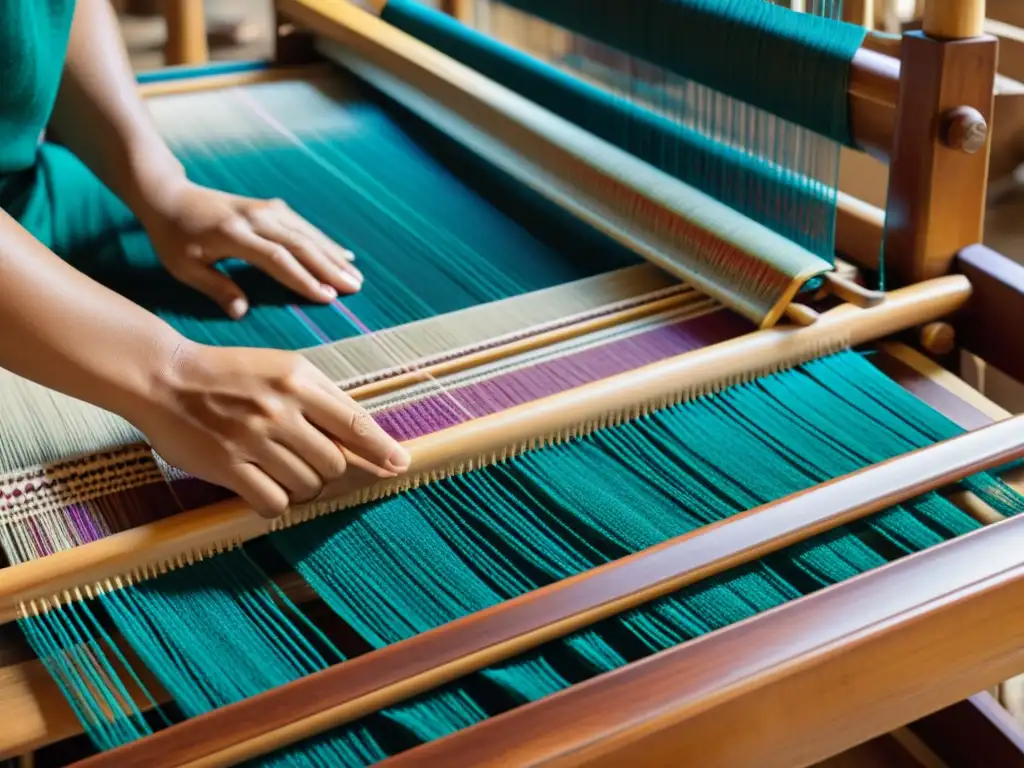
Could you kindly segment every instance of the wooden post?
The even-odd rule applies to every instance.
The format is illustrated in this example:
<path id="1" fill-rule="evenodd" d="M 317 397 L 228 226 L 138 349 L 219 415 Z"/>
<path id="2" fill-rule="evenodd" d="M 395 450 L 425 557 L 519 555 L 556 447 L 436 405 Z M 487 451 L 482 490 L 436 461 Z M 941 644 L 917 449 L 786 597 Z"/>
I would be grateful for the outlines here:
<path id="1" fill-rule="evenodd" d="M 202 0 L 164 0 L 164 8 L 167 32 L 167 38 L 165 48 L 165 62 L 167 66 L 206 64 L 209 58 L 204 8 Z"/>
<path id="2" fill-rule="evenodd" d="M 985 11 L 985 0 L 928 0 L 924 9 L 922 30 L 927 36 L 938 39 L 961 40 L 980 36 L 984 33 Z"/>
<path id="3" fill-rule="evenodd" d="M 843 19 L 848 22 L 862 26 L 869 30 L 874 29 L 875 15 L 875 0 L 845 0 L 842 11 Z"/>
<path id="4" fill-rule="evenodd" d="M 465 23 L 469 22 L 471 18 L 473 9 L 473 4 L 472 0 L 441 0 L 440 5 L 440 9 L 444 12 Z"/>
<path id="5" fill-rule="evenodd" d="M 993 114 L 997 50 L 996 38 L 983 34 L 984 4 L 971 0 L 929 0 L 922 31 L 905 33 L 902 44 L 902 64 L 888 192 L 885 248 L 886 276 L 895 285 L 912 283 L 947 273 L 957 252 L 982 240 L 990 150 L 988 128 Z"/>

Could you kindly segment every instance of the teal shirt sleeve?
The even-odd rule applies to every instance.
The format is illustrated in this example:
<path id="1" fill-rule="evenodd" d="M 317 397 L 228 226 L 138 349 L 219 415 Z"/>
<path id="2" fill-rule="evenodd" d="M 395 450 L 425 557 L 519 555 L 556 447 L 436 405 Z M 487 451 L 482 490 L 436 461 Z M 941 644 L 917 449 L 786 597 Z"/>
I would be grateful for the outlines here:
<path id="1" fill-rule="evenodd" d="M 75 0 L 0 0 L 0 180 L 7 175 L 28 169 L 35 164 L 41 136 L 51 116 L 61 80 L 75 4 Z"/>

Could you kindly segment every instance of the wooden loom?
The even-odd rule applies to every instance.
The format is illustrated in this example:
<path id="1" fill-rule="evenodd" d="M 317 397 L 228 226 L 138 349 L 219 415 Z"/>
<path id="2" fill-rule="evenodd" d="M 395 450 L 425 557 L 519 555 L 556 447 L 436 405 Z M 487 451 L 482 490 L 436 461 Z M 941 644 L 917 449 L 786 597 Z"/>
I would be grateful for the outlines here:
<path id="1" fill-rule="evenodd" d="M 794 496 L 247 701 L 193 720 L 88 762 L 111 765 L 231 765 L 385 706 L 697 580 L 980 471 L 1024 457 L 1024 421 L 1010 418 L 937 364 L 899 341 L 899 334 L 944 363 L 959 345 L 1024 380 L 1024 340 L 995 338 L 994 328 L 1009 327 L 1024 308 L 1024 269 L 980 246 L 987 151 L 964 152 L 964 138 L 991 115 L 995 42 L 981 35 L 969 4 L 934 1 L 922 36 L 905 40 L 900 61 L 867 51 L 855 64 L 851 93 L 857 138 L 892 167 L 886 215 L 854 200 L 841 200 L 836 248 L 859 267 L 874 268 L 886 218 L 887 260 L 903 286 L 879 303 L 842 280 L 831 283 L 838 297 L 851 302 L 821 313 L 790 303 L 788 322 L 465 424 L 412 441 L 413 482 L 430 479 L 549 438 L 761 370 L 809 358 L 839 343 L 858 345 L 881 340 L 882 366 L 900 383 L 974 433 Z M 997 519 L 973 506 L 989 525 L 983 530 L 858 578 L 393 759 L 398 764 L 672 764 L 671 756 L 698 749 L 706 765 L 808 765 L 893 733 L 906 750 L 926 749 L 953 765 L 1013 765 L 1024 761 L 1015 725 L 984 691 L 1024 671 L 1022 521 Z M 541 124 L 523 124 L 508 93 L 349 5 L 319 0 L 280 0 L 282 69 L 167 81 L 146 87 L 150 96 L 307 76 L 302 29 L 346 46 L 363 70 L 381 69 L 457 111 L 540 167 L 568 167 L 564 184 L 596 169 Z M 10 622 L 26 606 L 228 541 L 255 539 L 276 526 L 229 500 L 0 572 L 0 618 Z M 0 755 L 20 755 L 78 733 L 81 728 L 38 662 L 0 667 L 5 720 L 0 725 Z M 656 311 L 650 304 L 442 362 L 430 369 L 435 376 L 469 369 Z M 397 490 L 386 485 L 361 486 L 334 490 L 335 508 Z M 408 386 L 414 374 L 366 383 L 354 395 L 367 398 Z M 609 206 L 629 202 L 621 189 L 597 190 Z M 966 751 L 955 730 L 967 725 L 976 744 Z"/>

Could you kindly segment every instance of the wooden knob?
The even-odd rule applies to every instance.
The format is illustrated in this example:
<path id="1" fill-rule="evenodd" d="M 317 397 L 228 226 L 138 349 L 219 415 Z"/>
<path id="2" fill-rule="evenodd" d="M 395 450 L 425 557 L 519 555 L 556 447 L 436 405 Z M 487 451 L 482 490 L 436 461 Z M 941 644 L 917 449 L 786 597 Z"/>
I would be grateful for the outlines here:
<path id="1" fill-rule="evenodd" d="M 954 328 L 950 324 L 943 322 L 935 322 L 925 325 L 920 331 L 920 342 L 922 347 L 928 354 L 938 357 L 948 355 L 956 349 L 956 336 Z"/>
<path id="2" fill-rule="evenodd" d="M 988 125 L 983 115 L 977 110 L 971 107 L 961 106 L 950 111 L 943 120 L 942 141 L 949 148 L 962 151 L 968 154 L 974 154 L 984 148 L 988 135 Z"/>

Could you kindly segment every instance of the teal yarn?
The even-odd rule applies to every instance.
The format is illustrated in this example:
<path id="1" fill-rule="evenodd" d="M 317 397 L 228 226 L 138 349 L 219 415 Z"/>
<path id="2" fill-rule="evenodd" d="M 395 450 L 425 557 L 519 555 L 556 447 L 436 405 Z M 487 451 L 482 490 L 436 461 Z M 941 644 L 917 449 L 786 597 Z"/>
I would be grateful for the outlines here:
<path id="1" fill-rule="evenodd" d="M 471 68 L 665 172 L 698 189 L 795 242 L 828 261 L 834 263 L 834 227 L 837 196 L 835 186 L 802 174 L 788 164 L 800 165 L 800 159 L 786 155 L 784 139 L 778 142 L 777 157 L 762 157 L 753 147 L 732 147 L 682 123 L 665 115 L 666 111 L 684 113 L 687 105 L 658 104 L 658 111 L 594 85 L 460 23 L 448 15 L 412 0 L 389 0 L 381 18 Z"/>
<path id="2" fill-rule="evenodd" d="M 115 670 L 114 662 L 118 662 L 127 669 L 138 687 L 165 724 L 169 723 L 152 696 L 134 673 L 104 627 L 98 621 L 89 602 L 70 602 L 64 606 L 19 620 L 19 624 L 29 644 L 65 697 L 90 739 L 102 750 L 108 750 L 150 734 L 152 730 Z M 105 713 L 121 711 L 121 701 L 131 703 L 124 716 L 111 721 Z"/>
<path id="3" fill-rule="evenodd" d="M 266 540 L 308 583 L 323 601 L 373 648 L 380 648 L 770 501 L 962 431 L 851 351 L 724 390 L 576 440 L 527 452 L 522 456 L 272 534 Z M 980 527 L 938 493 L 932 493 L 704 581 L 319 737 L 250 764 L 262 766 L 366 765 L 720 628 Z M 32 644 L 71 700 L 98 747 L 108 748 L 149 732 L 137 712 L 112 725 L 94 719 L 115 693 L 99 685 L 101 674 L 66 668 L 76 652 L 117 651 L 102 625 L 109 621 L 190 717 L 342 661 L 342 653 L 279 591 L 248 556 L 236 550 L 142 583 L 21 621 Z M 978 475 L 969 487 L 1004 515 L 1020 511 L 1021 496 L 992 475 Z"/>
<path id="4" fill-rule="evenodd" d="M 307 82 L 272 83 L 239 89 L 237 99 L 203 92 L 182 97 L 191 120 L 169 119 L 157 108 L 157 126 L 193 181 L 228 192 L 263 199 L 279 197 L 334 240 L 352 250 L 367 280 L 361 292 L 328 306 L 308 302 L 237 259 L 220 267 L 238 281 L 251 300 L 252 311 L 240 321 L 230 320 L 212 301 L 173 279 L 160 264 L 144 231 L 128 210 L 66 148 L 44 143 L 22 210 L 11 211 L 31 232 L 72 265 L 162 317 L 189 338 L 206 344 L 297 349 L 311 347 L 562 284 L 640 263 L 640 258 L 500 172 L 486 167 L 470 152 L 368 88 L 340 77 L 328 95 Z M 262 126 L 260 114 L 274 114 L 275 128 Z"/>
<path id="5" fill-rule="evenodd" d="M 298 301 L 250 269 L 234 264 L 227 268 L 262 301 L 242 323 L 196 315 L 192 307 L 163 315 L 188 335 L 219 344 L 247 343 L 284 348 L 306 347 L 372 330 L 379 330 L 558 285 L 641 262 L 638 257 L 545 204 L 499 172 L 469 158 L 471 154 L 377 94 L 356 92 L 326 104 L 313 88 L 286 84 L 253 91 L 261 106 L 282 120 L 285 128 L 301 137 L 302 147 L 275 137 L 251 142 L 228 139 L 170 137 L 170 144 L 196 182 L 252 197 L 281 197 L 313 224 L 357 255 L 356 264 L 366 277 L 361 293 L 342 299 L 345 310 Z M 294 304 L 323 335 L 312 334 L 307 323 L 296 321 Z M 304 127 L 311 120 L 321 126 L 318 131 Z"/>
<path id="6" fill-rule="evenodd" d="M 847 353 L 688 403 L 572 442 L 535 451 L 502 464 L 445 480 L 365 508 L 358 515 L 332 516 L 272 536 L 272 542 L 323 599 L 374 647 L 382 647 L 752 507 L 931 442 L 924 432 L 956 430 L 933 410 L 921 414 L 923 430 L 906 429 L 901 414 L 914 398 L 854 353 Z M 419 718 L 423 707 L 435 703 L 434 693 L 386 712 L 426 741 L 461 728 L 474 712 L 528 701 L 735 622 L 977 528 L 979 524 L 937 494 L 928 495 L 699 584 L 447 687 L 444 697 L 480 688 L 487 696 L 450 712 L 448 724 Z M 1000 503 L 1000 495 L 1020 496 L 992 477 L 987 478 L 1001 491 L 985 499 L 1007 514 L 1015 507 Z M 859 397 L 874 406 L 868 416 L 849 405 Z M 850 424 L 857 424 L 850 447 L 841 438 Z"/>
<path id="7" fill-rule="evenodd" d="M 103 751 L 128 743 L 152 732 L 138 709 L 133 707 L 125 716 L 109 722 L 103 711 L 120 711 L 119 701 L 132 701 L 111 659 L 115 659 L 145 696 L 165 725 L 170 722 L 96 616 L 104 615 L 170 695 L 185 717 L 192 717 L 298 679 L 344 659 L 342 655 L 242 551 L 233 551 L 169 572 L 159 578 L 101 594 L 96 601 L 76 602 L 20 621 L 25 635 L 72 705 L 88 736 Z M 286 764 L 296 766 L 369 764 L 387 755 L 367 728 L 352 728 L 342 736 L 322 739 Z"/>
<path id="8" fill-rule="evenodd" d="M 798 13 L 762 0 L 505 0 L 506 4 L 651 63 L 848 146 L 853 146 L 847 95 L 851 63 L 867 32 L 858 26 L 822 16 Z"/>

